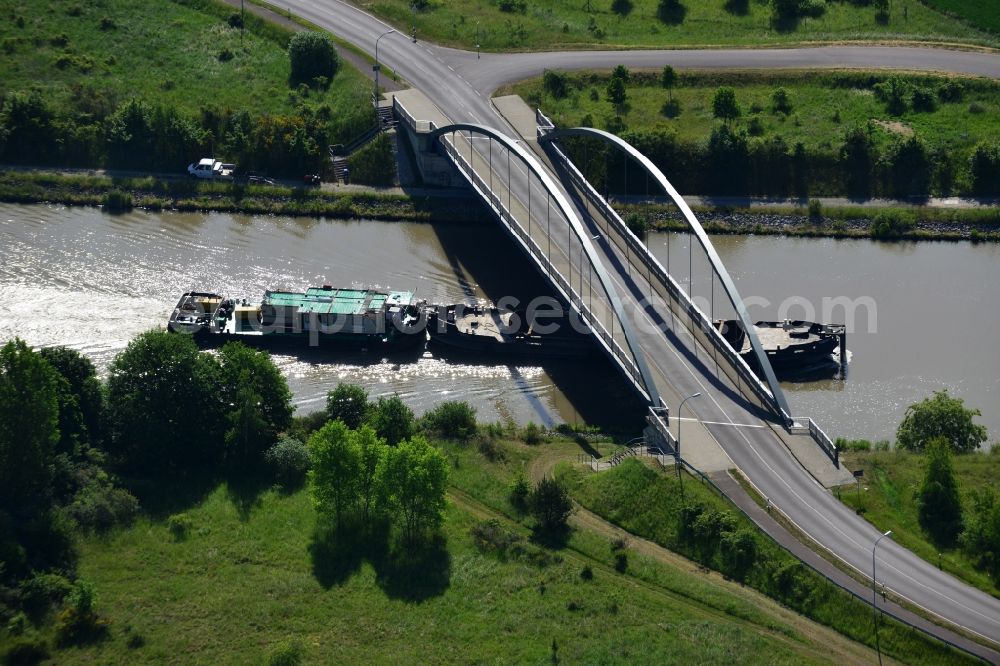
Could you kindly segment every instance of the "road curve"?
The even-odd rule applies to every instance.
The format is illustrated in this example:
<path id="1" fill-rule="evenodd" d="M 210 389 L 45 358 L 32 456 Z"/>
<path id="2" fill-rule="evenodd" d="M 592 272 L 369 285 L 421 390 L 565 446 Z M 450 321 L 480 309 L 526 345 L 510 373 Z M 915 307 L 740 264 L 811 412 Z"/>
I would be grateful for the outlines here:
<path id="1" fill-rule="evenodd" d="M 660 68 L 665 62 L 681 68 L 756 68 L 877 67 L 944 72 L 1000 78 L 1000 54 L 922 48 L 839 46 L 794 49 L 527 53 L 482 55 L 411 41 L 407 35 L 397 33 L 384 36 L 379 44 L 379 60 L 433 99 L 452 120 L 508 128 L 489 103 L 489 93 L 503 83 L 539 74 L 546 68 L 571 69 L 609 67 L 619 63 L 635 68 Z M 805 532 L 860 571 L 866 571 L 875 530 L 820 487 L 763 428 L 741 433 L 715 426 L 713 433 L 746 475 Z M 968 586 L 935 568 L 888 539 L 879 549 L 879 576 L 890 588 L 918 604 L 985 638 L 1000 642 L 1000 601 Z M 286 0 L 283 4 L 303 18 L 373 53 L 376 39 L 392 27 L 341 0 Z M 702 387 L 709 397 L 693 410 L 704 420 L 749 424 L 755 415 L 741 412 L 716 391 Z M 698 373 L 687 367 L 688 373 L 671 374 L 676 381 L 697 388 L 704 385 Z"/>

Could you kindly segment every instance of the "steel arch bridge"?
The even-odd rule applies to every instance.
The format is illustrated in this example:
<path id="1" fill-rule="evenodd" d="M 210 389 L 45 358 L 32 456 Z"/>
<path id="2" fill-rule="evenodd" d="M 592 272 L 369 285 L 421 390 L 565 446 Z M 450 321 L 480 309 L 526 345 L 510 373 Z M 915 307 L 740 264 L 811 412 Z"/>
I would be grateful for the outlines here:
<path id="1" fill-rule="evenodd" d="M 438 141 L 449 154 L 464 177 L 488 204 L 491 210 L 543 272 L 547 272 L 557 289 L 591 329 L 605 350 L 644 395 L 651 406 L 659 408 L 662 404 L 659 393 L 618 293 L 578 212 L 536 157 L 519 143 L 493 128 L 472 123 L 456 123 L 437 128 L 433 126 L 427 137 L 429 142 Z M 546 225 L 550 224 L 551 201 L 579 245 L 581 254 L 578 267 L 580 272 L 579 292 L 574 290 L 572 284 L 573 263 L 568 241 L 565 255 L 570 269 L 568 281 L 553 263 L 551 248 L 551 233 L 549 252 L 545 252 L 531 236 L 531 176 L 535 177 L 546 193 Z M 517 176 L 510 169 L 510 158 L 513 154 L 528 170 L 527 228 L 511 212 L 518 205 L 524 207 L 524 201 L 516 201 L 511 179 Z M 591 291 L 595 276 L 600 289 L 606 296 L 611 307 L 611 321 L 605 326 L 595 309 L 593 295 L 588 308 L 583 295 L 583 255 L 589 264 L 588 274 Z M 489 144 L 486 155 L 477 151 L 473 143 L 473 137 L 488 139 Z M 498 143 L 506 153 L 506 164 L 502 154 L 495 156 L 498 163 L 494 163 L 493 142 Z M 490 171 L 488 181 L 476 171 L 477 160 Z M 615 338 L 616 323 L 621 330 L 626 348 L 620 347 Z M 494 172 L 506 166 L 506 182 L 501 177 L 494 183 Z M 468 153 L 463 152 L 456 137 L 468 141 Z M 503 193 L 508 198 L 505 206 Z"/>
<path id="2" fill-rule="evenodd" d="M 622 152 L 649 175 L 680 210 L 689 228 L 703 250 L 713 270 L 718 277 L 728 298 L 736 313 L 740 323 L 748 337 L 757 363 L 762 372 L 773 402 L 772 408 L 788 423 L 792 422 L 791 413 L 787 401 L 763 349 L 743 302 L 733 281 L 702 226 L 688 205 L 657 166 L 633 146 L 619 137 L 603 130 L 581 127 L 560 129 L 539 127 L 539 142 L 551 144 L 561 138 L 579 136 L 594 138 L 610 144 Z M 646 260 L 658 263 L 650 254 Z M 699 311 L 700 315 L 711 325 L 704 313 Z"/>

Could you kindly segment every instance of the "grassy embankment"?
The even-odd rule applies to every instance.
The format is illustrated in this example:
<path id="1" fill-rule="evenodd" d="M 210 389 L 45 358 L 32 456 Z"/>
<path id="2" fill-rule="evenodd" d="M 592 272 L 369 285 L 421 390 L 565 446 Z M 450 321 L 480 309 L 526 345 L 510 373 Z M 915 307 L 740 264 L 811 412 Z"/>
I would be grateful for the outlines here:
<path id="1" fill-rule="evenodd" d="M 10 19 L 0 22 L 0 39 L 5 53 L 0 65 L 0 93 L 38 88 L 56 111 L 99 112 L 135 96 L 155 105 L 172 107 L 185 114 L 200 114 L 202 110 L 247 109 L 257 113 L 292 114 L 300 107 L 304 99 L 289 89 L 290 66 L 285 48 L 290 32 L 247 13 L 245 32 L 226 23 L 234 8 L 212 0 L 151 0 L 142 3 L 114 0 L 91 4 L 68 0 L 31 4 L 2 0 L 0 12 Z M 305 100 L 311 106 L 327 105 L 338 114 L 363 106 L 370 92 L 362 74 L 344 62 L 328 90 L 311 90 Z"/>
<path id="2" fill-rule="evenodd" d="M 412 26 L 416 26 L 418 38 L 473 49 L 478 41 L 484 50 L 643 47 L 686 47 L 716 45 L 785 45 L 803 42 L 888 41 L 926 41 L 997 45 L 997 37 L 965 21 L 939 12 L 916 0 L 902 0 L 892 3 L 888 22 L 876 21 L 876 8 L 850 2 L 826 2 L 824 15 L 775 25 L 770 4 L 747 0 L 681 0 L 679 9 L 669 11 L 663 20 L 659 16 L 659 0 L 632 0 L 624 2 L 561 0 L 460 0 L 454 1 L 426 0 L 424 10 L 414 11 L 411 0 L 384 0 L 356 3 L 409 33 Z M 960 14 L 977 3 L 973 0 L 938 0 L 935 4 L 949 4 L 948 10 Z M 978 20 L 985 10 L 970 10 L 969 19 Z M 995 22 L 989 18 L 981 23 L 984 28 Z M 615 13 L 610 7 L 619 6 L 621 13 Z"/>
<path id="3" fill-rule="evenodd" d="M 927 4 L 941 12 L 960 17 L 979 29 L 996 33 L 1000 33 L 1000 14 L 995 5 L 979 0 L 922 0 Z"/>
<path id="4" fill-rule="evenodd" d="M 975 568 L 965 553 L 959 548 L 940 550 L 929 539 L 919 524 L 916 494 L 924 479 L 926 456 L 899 450 L 885 451 L 846 451 L 843 457 L 846 468 L 865 470 L 860 493 L 854 484 L 837 489 L 836 494 L 844 503 L 859 511 L 869 521 L 880 530 L 893 530 L 892 538 L 930 562 L 986 592 L 1000 597 L 1000 588 L 986 573 Z M 1000 455 L 985 453 L 952 456 L 952 463 L 967 518 L 971 510 L 971 492 L 990 487 L 1000 494 Z"/>
<path id="5" fill-rule="evenodd" d="M 175 542 L 161 519 L 153 516 L 105 539 L 90 538 L 84 543 L 80 574 L 97 585 L 100 609 L 115 622 L 109 641 L 57 654 L 63 664 L 101 660 L 254 660 L 287 642 L 300 641 L 306 659 L 421 661 L 485 660 L 540 661 L 552 658 L 554 644 L 560 660 L 569 663 L 602 661 L 732 663 L 845 663 L 870 661 L 872 653 L 741 585 L 727 581 L 663 550 L 656 556 L 625 542 L 625 573 L 616 570 L 617 555 L 605 531 L 575 528 L 563 548 L 535 558 L 536 563 L 477 551 L 468 533 L 475 521 L 496 517 L 508 529 L 527 538 L 526 521 L 517 518 L 506 499 L 508 483 L 522 470 L 535 471 L 545 458 L 572 459 L 580 450 L 576 443 L 559 438 L 534 447 L 510 440 L 487 440 L 478 447 L 445 445 L 453 465 L 445 531 L 448 555 L 424 581 L 400 579 L 387 563 L 365 561 L 345 571 L 324 557 L 323 545 L 311 541 L 315 515 L 306 492 L 216 488 L 186 501 L 179 494 L 155 516 L 184 509 L 194 523 L 188 539 Z M 883 651 L 914 663 L 947 663 L 963 659 L 891 624 L 882 629 Z M 862 615 L 849 601 L 828 618 L 831 607 L 818 600 L 819 618 L 870 642 Z M 698 484 L 688 480 L 687 496 L 713 501 Z M 622 476 L 614 471 L 600 478 L 616 482 Z M 631 498 L 627 505 L 656 509 Z M 128 635 L 144 645 L 129 649 Z M 670 483 L 651 471 L 656 484 Z M 580 575 L 589 566 L 593 580 Z"/>

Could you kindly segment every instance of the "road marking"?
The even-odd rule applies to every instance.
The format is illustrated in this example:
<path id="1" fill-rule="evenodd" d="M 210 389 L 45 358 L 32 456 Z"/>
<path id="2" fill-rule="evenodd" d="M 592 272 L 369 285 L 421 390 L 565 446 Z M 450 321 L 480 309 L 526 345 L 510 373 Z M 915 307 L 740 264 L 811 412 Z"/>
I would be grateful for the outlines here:
<path id="1" fill-rule="evenodd" d="M 689 417 L 684 417 L 680 418 L 676 417 L 669 417 L 670 420 L 688 422 L 698 422 L 707 425 L 713 425 L 737 427 L 748 428 L 764 428 L 768 426 L 760 424 L 742 424 L 730 422 L 712 421 Z"/>

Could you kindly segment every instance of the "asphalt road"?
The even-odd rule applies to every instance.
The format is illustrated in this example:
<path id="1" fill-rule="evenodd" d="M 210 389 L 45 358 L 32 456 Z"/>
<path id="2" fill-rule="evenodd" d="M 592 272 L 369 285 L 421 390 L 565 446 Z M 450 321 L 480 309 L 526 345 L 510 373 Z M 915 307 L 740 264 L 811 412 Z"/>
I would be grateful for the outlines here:
<path id="1" fill-rule="evenodd" d="M 383 36 L 378 47 L 379 60 L 428 95 L 452 120 L 485 124 L 509 131 L 507 124 L 491 108 L 488 94 L 503 83 L 540 74 L 546 68 L 571 69 L 609 67 L 621 63 L 633 68 L 658 68 L 667 63 L 684 68 L 758 68 L 877 67 L 980 75 L 1000 78 L 1000 56 L 985 53 L 922 48 L 840 46 L 796 49 L 525 53 L 521 54 L 474 54 L 411 41 L 408 35 L 396 33 Z M 697 361 L 698 347 L 681 329 L 675 333 L 659 333 L 670 346 L 670 359 L 659 353 L 651 360 L 681 395 L 701 390 L 704 397 L 687 405 L 699 418 L 716 424 L 705 426 L 761 492 L 772 500 L 800 529 L 860 572 L 871 571 L 871 547 L 879 533 L 837 500 L 792 458 L 785 447 L 725 385 L 712 377 Z M 878 577 L 892 592 L 987 639 L 1000 642 L 1000 601 L 949 576 L 886 538 L 878 548 Z M 335 0 L 286 0 L 282 6 L 374 54 L 376 39 L 392 27 L 354 7 Z M 644 293 L 641 276 L 619 278 L 621 292 Z M 604 247 L 607 267 L 623 261 L 613 248 Z M 646 338 L 651 345 L 660 346 L 663 341 Z M 759 427 L 736 427 L 731 424 L 746 424 Z"/>

